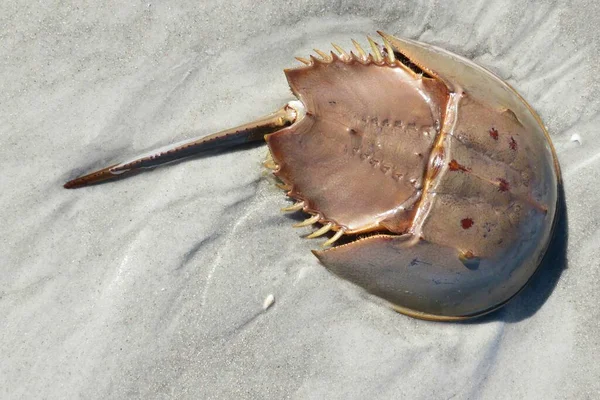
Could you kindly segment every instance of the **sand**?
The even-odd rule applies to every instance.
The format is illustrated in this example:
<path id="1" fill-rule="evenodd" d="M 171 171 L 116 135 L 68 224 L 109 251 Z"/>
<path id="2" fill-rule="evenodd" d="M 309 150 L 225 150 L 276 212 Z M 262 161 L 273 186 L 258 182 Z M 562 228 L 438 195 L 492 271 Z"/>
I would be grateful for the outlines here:
<path id="1" fill-rule="evenodd" d="M 357 399 L 600 399 L 599 247 L 600 145 L 597 132 L 600 119 L 599 3 L 590 1 L 551 1 L 397 2 L 265 1 L 78 2 L 78 6 L 5 0 L 0 6 L 0 324 L 0 398 L 30 398 Z M 562 166 L 567 209 L 544 270 L 520 296 L 501 311 L 470 323 L 435 323 L 416 320 L 395 313 L 359 289 L 327 272 L 309 252 L 321 242 L 302 238 L 308 231 L 291 229 L 294 218 L 278 212 L 287 202 L 262 171 L 265 147 L 250 147 L 229 153 L 207 155 L 113 183 L 72 191 L 61 188 L 66 179 L 149 149 L 244 122 L 274 110 L 292 98 L 281 69 L 297 64 L 292 57 L 308 55 L 313 47 L 328 49 L 331 40 L 348 47 L 352 38 L 364 40 L 377 29 L 436 44 L 478 61 L 516 87 L 541 115 L 551 133 Z"/>

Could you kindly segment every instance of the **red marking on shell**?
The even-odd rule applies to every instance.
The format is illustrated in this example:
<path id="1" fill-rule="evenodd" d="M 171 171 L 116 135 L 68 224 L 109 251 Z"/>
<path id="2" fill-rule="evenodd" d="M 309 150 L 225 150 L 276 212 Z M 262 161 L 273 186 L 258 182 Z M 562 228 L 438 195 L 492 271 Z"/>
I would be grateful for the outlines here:
<path id="1" fill-rule="evenodd" d="M 494 128 L 492 127 L 489 132 L 490 137 L 497 141 L 499 136 L 498 131 Z"/>
<path id="2" fill-rule="evenodd" d="M 502 178 L 498 178 L 499 191 L 504 192 L 509 190 L 510 188 L 509 182 Z"/>
<path id="3" fill-rule="evenodd" d="M 473 226 L 474 222 L 473 219 L 469 218 L 465 218 L 461 220 L 461 225 L 463 229 L 468 229 Z"/>
<path id="4" fill-rule="evenodd" d="M 509 144 L 509 148 L 514 151 L 516 151 L 518 146 L 517 147 L 517 143 L 513 137 L 511 136 Z"/>
<path id="5" fill-rule="evenodd" d="M 449 166 L 449 167 L 451 171 L 455 171 L 470 172 L 470 168 L 468 168 L 464 166 L 459 163 L 454 159 L 450 161 Z"/>

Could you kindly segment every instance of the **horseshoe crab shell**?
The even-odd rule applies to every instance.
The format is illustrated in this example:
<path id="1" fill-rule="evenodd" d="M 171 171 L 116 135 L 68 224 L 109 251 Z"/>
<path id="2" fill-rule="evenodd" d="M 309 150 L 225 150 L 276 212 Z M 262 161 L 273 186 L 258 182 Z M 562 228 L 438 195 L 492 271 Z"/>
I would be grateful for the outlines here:
<path id="1" fill-rule="evenodd" d="M 328 249 L 313 252 L 325 267 L 337 275 L 388 301 L 398 311 L 414 317 L 438 320 L 464 319 L 484 314 L 504 305 L 526 285 L 540 263 L 552 235 L 557 206 L 560 171 L 550 139 L 539 117 L 515 90 L 490 72 L 468 60 L 437 47 L 380 33 L 383 47 L 369 38 L 371 53 L 366 52 L 355 42 L 356 54 L 334 45 L 339 54 L 316 51 L 319 56 L 300 60 L 306 65 L 284 71 L 296 100 L 259 121 L 175 146 L 97 171 L 67 183 L 65 187 L 78 187 L 117 176 L 139 168 L 148 168 L 210 148 L 257 140 L 264 135 L 270 151 L 269 165 L 289 196 L 298 202 L 286 210 L 302 210 L 312 216 L 297 226 L 322 225 L 308 238 L 329 234 Z"/>

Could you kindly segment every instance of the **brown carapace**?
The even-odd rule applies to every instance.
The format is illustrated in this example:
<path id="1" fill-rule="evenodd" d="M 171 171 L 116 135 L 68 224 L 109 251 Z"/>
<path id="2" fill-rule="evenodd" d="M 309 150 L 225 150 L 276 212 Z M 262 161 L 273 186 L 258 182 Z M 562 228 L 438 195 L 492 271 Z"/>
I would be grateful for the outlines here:
<path id="1" fill-rule="evenodd" d="M 381 32 L 382 46 L 369 38 L 369 54 L 355 41 L 356 52 L 347 52 L 335 44 L 338 54 L 319 51 L 308 59 L 297 58 L 306 65 L 284 71 L 296 99 L 275 113 L 254 122 L 108 167 L 68 182 L 64 187 L 73 188 L 109 179 L 140 168 L 149 168 L 212 148 L 229 146 L 265 138 L 271 152 L 265 165 L 269 166 L 295 204 L 283 210 L 307 212 L 311 216 L 296 226 L 321 225 L 309 238 L 329 234 L 324 250 L 313 251 L 324 266 L 337 275 L 388 301 L 398 311 L 421 319 L 454 320 L 482 315 L 502 306 L 524 287 L 536 270 L 548 246 L 555 220 L 560 171 L 548 134 L 536 113 L 513 89 L 490 72 L 457 55 L 423 43 L 394 37 Z"/>

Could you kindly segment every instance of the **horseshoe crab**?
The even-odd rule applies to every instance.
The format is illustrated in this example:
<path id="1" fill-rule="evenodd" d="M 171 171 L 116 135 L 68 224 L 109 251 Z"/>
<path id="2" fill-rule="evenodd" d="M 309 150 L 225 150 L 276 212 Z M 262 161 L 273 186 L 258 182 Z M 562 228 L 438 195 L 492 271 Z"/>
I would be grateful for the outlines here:
<path id="1" fill-rule="evenodd" d="M 152 167 L 210 149 L 265 139 L 271 152 L 265 164 L 271 169 L 295 204 L 283 210 L 305 212 L 311 216 L 295 226 L 321 225 L 309 238 L 328 234 L 325 249 L 313 252 L 323 265 L 335 274 L 388 301 L 397 311 L 414 317 L 435 320 L 455 320 L 479 316 L 501 307 L 521 290 L 535 272 L 547 248 L 554 226 L 560 170 L 551 141 L 539 117 L 517 92 L 492 73 L 462 57 L 430 45 L 378 32 L 382 45 L 369 38 L 369 53 L 353 40 L 356 52 L 333 45 L 339 54 L 319 51 L 308 59 L 298 58 L 304 66 L 284 70 L 295 99 L 278 111 L 249 124 L 179 144 L 91 173 L 64 184 L 69 189 L 106 180 L 140 169 Z"/>

